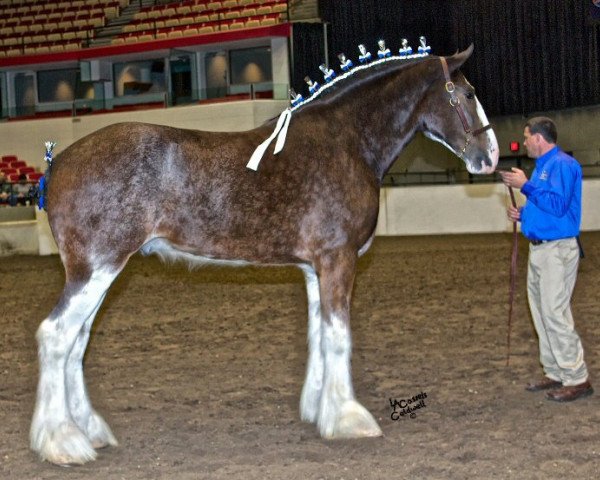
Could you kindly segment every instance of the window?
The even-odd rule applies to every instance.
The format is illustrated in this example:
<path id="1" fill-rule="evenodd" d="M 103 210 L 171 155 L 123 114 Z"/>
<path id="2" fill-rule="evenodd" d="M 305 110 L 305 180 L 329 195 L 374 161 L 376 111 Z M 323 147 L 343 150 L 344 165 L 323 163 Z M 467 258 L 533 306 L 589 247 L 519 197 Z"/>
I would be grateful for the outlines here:
<path id="1" fill-rule="evenodd" d="M 230 51 L 230 84 L 253 84 L 267 82 L 272 82 L 271 48 L 267 46 L 236 50 Z"/>
<path id="2" fill-rule="evenodd" d="M 132 96 L 149 93 L 157 93 L 166 91 L 165 71 L 165 63 L 163 59 L 152 60 L 135 62 L 119 63 L 114 64 L 115 96 Z"/>
<path id="3" fill-rule="evenodd" d="M 49 70 L 37 72 L 38 97 L 39 103 L 72 101 L 81 98 L 93 98 L 94 94 L 93 89 L 93 84 L 90 82 L 82 82 L 80 79 L 80 72 L 78 68 L 73 69 L 59 70 Z"/>

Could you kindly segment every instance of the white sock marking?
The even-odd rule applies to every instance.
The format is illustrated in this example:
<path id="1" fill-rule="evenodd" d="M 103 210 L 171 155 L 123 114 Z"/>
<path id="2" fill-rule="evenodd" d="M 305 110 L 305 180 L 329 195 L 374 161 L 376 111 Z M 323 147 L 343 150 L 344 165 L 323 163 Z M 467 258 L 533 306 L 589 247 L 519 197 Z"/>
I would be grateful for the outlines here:
<path id="1" fill-rule="evenodd" d="M 320 301 L 319 280 L 314 270 L 308 265 L 300 266 L 304 273 L 306 283 L 308 302 L 308 356 L 305 380 L 301 396 L 300 407 L 300 412 L 302 420 L 315 423 L 317 420 L 319 405 L 323 383 L 323 357 L 321 349 L 321 335 L 322 321 Z"/>
<path id="2" fill-rule="evenodd" d="M 37 400 L 30 433 L 31 447 L 45 459 L 55 463 L 82 463 L 96 457 L 95 453 L 84 433 L 73 423 L 74 417 L 69 408 L 74 408 L 78 423 L 86 423 L 85 417 L 89 418 L 92 412 L 84 385 L 81 363 L 85 346 L 75 344 L 86 322 L 91 322 L 108 288 L 116 276 L 116 273 L 99 270 L 94 272 L 86 285 L 68 300 L 66 305 L 57 317 L 44 320 L 38 329 L 39 359 L 40 367 Z M 69 356 L 75 347 L 74 357 L 69 361 Z"/>

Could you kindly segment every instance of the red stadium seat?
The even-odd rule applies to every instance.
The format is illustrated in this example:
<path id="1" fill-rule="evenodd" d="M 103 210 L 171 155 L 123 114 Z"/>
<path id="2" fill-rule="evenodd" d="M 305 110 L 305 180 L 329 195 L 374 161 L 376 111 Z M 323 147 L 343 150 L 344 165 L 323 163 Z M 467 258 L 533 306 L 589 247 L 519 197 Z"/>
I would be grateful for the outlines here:
<path id="1" fill-rule="evenodd" d="M 33 173 L 35 172 L 35 168 L 31 167 L 20 167 L 22 168 L 18 168 L 18 173 L 21 174 L 26 174 Z"/>
<path id="2" fill-rule="evenodd" d="M 27 165 L 25 161 L 15 161 L 11 162 L 11 168 L 19 169 L 20 168 L 26 167 Z"/>
<path id="3" fill-rule="evenodd" d="M 44 174 L 39 172 L 28 173 L 27 177 L 29 181 L 38 182 L 39 180 Z"/>
<path id="4" fill-rule="evenodd" d="M 10 163 L 18 160 L 18 157 L 14 155 L 6 155 L 1 157 L 1 161 L 4 163 Z"/>
<path id="5" fill-rule="evenodd" d="M 19 176 L 21 176 L 17 173 L 13 173 L 13 174 L 8 175 L 8 178 L 9 182 L 16 183 L 19 181 Z"/>
<path id="6" fill-rule="evenodd" d="M 17 169 L 8 167 L 10 168 L 3 168 L 2 171 L 5 175 L 15 174 L 17 173 Z"/>

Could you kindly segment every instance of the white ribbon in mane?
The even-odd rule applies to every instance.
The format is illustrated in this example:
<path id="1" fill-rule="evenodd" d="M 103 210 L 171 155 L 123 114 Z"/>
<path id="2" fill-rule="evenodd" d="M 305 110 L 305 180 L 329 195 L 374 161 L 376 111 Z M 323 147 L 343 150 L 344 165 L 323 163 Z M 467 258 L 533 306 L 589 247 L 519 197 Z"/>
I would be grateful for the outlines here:
<path id="1" fill-rule="evenodd" d="M 256 171 L 258 168 L 260 162 L 269 146 L 277 136 L 277 140 L 275 145 L 274 154 L 278 154 L 284 148 L 286 137 L 292 114 L 291 109 L 288 108 L 282 112 L 279 117 L 275 128 L 271 136 L 258 146 L 255 150 L 247 164 L 247 168 Z"/>

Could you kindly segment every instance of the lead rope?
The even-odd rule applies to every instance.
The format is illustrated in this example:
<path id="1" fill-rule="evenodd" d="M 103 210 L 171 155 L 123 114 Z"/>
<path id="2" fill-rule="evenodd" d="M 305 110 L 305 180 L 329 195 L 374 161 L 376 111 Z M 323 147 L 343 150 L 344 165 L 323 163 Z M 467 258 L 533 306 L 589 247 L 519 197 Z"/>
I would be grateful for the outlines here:
<path id="1" fill-rule="evenodd" d="M 518 243 L 517 222 L 513 222 L 513 241 L 511 257 L 510 279 L 509 298 L 509 306 L 507 340 L 507 350 L 506 365 L 508 368 L 510 359 L 511 331 L 514 299 L 516 287 L 517 268 L 518 250 Z M 517 209 L 516 201 L 512 187 L 508 187 L 511 202 L 513 207 Z"/>

